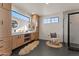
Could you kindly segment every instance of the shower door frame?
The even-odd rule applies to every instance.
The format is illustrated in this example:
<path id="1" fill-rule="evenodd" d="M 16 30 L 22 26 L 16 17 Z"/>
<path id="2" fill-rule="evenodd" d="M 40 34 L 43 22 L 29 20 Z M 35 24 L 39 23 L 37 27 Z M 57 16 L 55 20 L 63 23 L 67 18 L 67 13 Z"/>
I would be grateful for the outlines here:
<path id="1" fill-rule="evenodd" d="M 79 12 L 74 12 L 72 13 L 68 13 L 68 49 L 71 50 L 79 51 L 79 48 L 73 47 L 71 47 L 70 40 L 70 15 L 72 15 L 79 14 Z"/>

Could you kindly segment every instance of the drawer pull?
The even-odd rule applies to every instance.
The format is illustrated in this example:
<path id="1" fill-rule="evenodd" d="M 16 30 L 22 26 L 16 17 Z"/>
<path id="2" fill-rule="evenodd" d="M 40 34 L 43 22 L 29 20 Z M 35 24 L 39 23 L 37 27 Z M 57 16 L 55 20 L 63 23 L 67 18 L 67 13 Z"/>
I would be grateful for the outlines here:
<path id="1" fill-rule="evenodd" d="M 2 26 L 3 24 L 3 19 L 2 21 Z"/>
<path id="2" fill-rule="evenodd" d="M 0 20 L 0 24 L 3 25 L 3 20 Z"/>

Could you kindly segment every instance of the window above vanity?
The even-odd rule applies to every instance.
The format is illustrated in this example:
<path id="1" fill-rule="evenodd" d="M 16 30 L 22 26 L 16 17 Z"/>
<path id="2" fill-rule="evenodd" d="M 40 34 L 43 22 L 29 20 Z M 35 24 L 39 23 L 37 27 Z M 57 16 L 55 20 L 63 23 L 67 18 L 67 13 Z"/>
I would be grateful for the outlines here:
<path id="1" fill-rule="evenodd" d="M 31 24 L 31 20 L 30 17 L 24 15 L 16 11 L 11 10 L 13 11 L 11 11 L 12 19 L 12 33 L 15 32 L 26 32 L 31 30 L 31 26 L 30 28 Z"/>

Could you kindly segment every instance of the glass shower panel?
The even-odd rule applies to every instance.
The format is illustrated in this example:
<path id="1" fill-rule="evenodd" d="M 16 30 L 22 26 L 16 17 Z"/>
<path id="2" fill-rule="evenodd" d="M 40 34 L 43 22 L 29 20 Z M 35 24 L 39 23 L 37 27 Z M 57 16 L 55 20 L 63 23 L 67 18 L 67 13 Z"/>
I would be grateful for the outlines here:
<path id="1" fill-rule="evenodd" d="M 70 47 L 79 48 L 79 14 L 73 14 L 71 15 L 70 16 L 70 23 L 69 21 L 70 27 L 70 35 L 69 33 L 70 37 Z"/>

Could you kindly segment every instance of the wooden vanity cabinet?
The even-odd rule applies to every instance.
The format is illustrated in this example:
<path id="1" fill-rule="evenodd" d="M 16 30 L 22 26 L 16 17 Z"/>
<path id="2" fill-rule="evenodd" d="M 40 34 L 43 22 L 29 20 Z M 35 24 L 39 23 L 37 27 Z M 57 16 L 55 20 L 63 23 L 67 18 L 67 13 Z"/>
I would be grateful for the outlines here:
<path id="1" fill-rule="evenodd" d="M 24 41 L 24 35 L 14 35 L 12 39 L 12 49 L 14 49 L 22 45 L 23 45 Z"/>
<path id="2" fill-rule="evenodd" d="M 34 40 L 35 40 L 35 36 L 34 32 L 32 33 L 27 34 L 29 33 L 25 34 L 20 35 L 22 34 L 18 35 L 14 35 L 12 38 L 12 49 L 18 48 L 19 47 L 25 44 Z"/>

